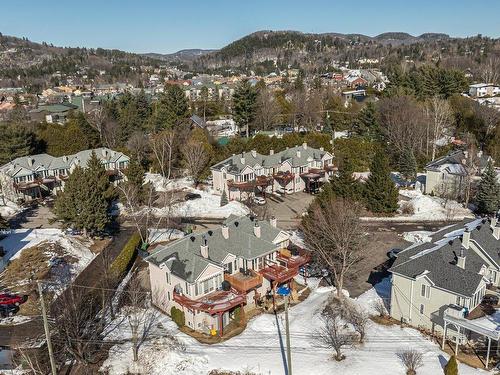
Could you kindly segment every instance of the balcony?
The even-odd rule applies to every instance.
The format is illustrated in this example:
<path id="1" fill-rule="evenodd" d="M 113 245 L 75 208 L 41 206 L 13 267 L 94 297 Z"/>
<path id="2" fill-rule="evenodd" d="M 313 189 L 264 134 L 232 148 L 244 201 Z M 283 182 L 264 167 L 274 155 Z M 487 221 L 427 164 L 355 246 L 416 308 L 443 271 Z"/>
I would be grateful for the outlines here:
<path id="1" fill-rule="evenodd" d="M 262 283 L 262 275 L 259 274 L 252 270 L 248 270 L 247 274 L 240 272 L 231 275 L 229 274 L 224 274 L 224 279 L 230 283 L 232 287 L 241 292 L 245 293 L 250 290 L 259 287 Z"/>
<path id="2" fill-rule="evenodd" d="M 277 257 L 277 260 L 288 268 L 298 268 L 306 264 L 311 260 L 311 256 L 309 252 L 301 248 L 294 246 L 286 249 L 281 249 Z"/>
<path id="3" fill-rule="evenodd" d="M 246 295 L 239 293 L 235 290 L 223 291 L 225 290 L 217 290 L 195 300 L 183 294 L 174 291 L 173 296 L 174 301 L 191 310 L 202 311 L 212 315 L 213 314 L 221 313 L 229 310 L 234 307 L 244 305 L 246 302 Z"/>
<path id="4" fill-rule="evenodd" d="M 271 281 L 279 283 L 283 283 L 288 281 L 292 279 L 298 275 L 298 268 L 287 268 L 282 266 L 276 265 L 271 265 L 259 271 L 262 276 Z"/>

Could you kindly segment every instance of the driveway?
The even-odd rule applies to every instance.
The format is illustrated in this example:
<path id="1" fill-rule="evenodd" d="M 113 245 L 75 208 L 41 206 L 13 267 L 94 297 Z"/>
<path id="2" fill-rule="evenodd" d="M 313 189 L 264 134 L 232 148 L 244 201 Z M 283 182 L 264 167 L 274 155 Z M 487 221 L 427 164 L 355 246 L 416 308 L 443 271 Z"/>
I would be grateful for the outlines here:
<path id="1" fill-rule="evenodd" d="M 13 229 L 29 229 L 52 228 L 59 228 L 61 224 L 57 221 L 55 221 L 55 216 L 51 210 L 50 206 L 48 204 L 44 205 L 39 204 L 37 205 L 28 207 L 13 217 L 9 221 L 10 227 Z"/>
<path id="2" fill-rule="evenodd" d="M 278 226 L 284 229 L 295 229 L 300 222 L 302 215 L 307 209 L 314 198 L 314 196 L 303 192 L 299 192 L 284 196 L 268 195 L 266 198 L 267 203 L 263 206 L 256 206 L 251 208 L 260 216 L 264 216 L 269 217 L 274 216 L 277 220 Z"/>

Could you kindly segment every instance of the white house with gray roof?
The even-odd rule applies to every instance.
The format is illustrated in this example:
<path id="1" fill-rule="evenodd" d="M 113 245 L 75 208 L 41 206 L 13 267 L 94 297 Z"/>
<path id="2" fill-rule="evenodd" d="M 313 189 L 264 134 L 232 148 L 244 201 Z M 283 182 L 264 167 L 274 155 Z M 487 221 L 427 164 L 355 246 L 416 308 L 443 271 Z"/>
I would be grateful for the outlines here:
<path id="1" fill-rule="evenodd" d="M 468 152 L 463 150 L 455 150 L 446 155 L 431 162 L 425 166 L 426 173 L 425 194 L 448 195 L 455 195 L 459 196 L 465 189 L 466 178 L 468 173 L 466 166 L 467 166 Z M 476 169 L 476 173 L 472 177 L 473 181 L 477 181 L 491 159 L 492 158 L 480 151 L 472 159 Z"/>
<path id="2" fill-rule="evenodd" d="M 390 314 L 393 318 L 411 325 L 437 331 L 443 332 L 443 313 L 449 307 L 462 309 L 464 317 L 480 304 L 488 286 L 492 288 L 498 288 L 500 284 L 500 226 L 496 218 L 490 219 L 479 219 L 446 227 L 432 234 L 430 242 L 411 246 L 399 253 L 390 271 L 392 275 Z M 456 338 L 456 331 L 450 330 L 449 335 Z"/>
<path id="3" fill-rule="evenodd" d="M 0 167 L 0 182 L 2 191 L 6 198 L 13 200 L 22 199 L 29 200 L 41 197 L 45 194 L 56 194 L 64 188 L 64 183 L 67 178 L 77 166 L 86 167 L 87 163 L 91 156 L 92 152 L 99 158 L 107 172 L 112 182 L 120 180 L 123 176 L 122 171 L 128 167 L 130 158 L 121 152 L 114 151 L 108 148 L 98 148 L 96 149 L 85 150 L 72 155 L 56 157 L 46 154 L 41 154 L 19 157 Z"/>
<path id="4" fill-rule="evenodd" d="M 333 172 L 333 155 L 322 148 L 318 149 L 310 147 L 306 143 L 294 147 L 275 153 L 272 149 L 268 155 L 261 155 L 254 150 L 229 157 L 211 167 L 213 182 L 213 190 L 220 195 L 225 190 L 229 200 L 241 200 L 257 193 L 266 193 L 279 192 L 285 194 L 290 194 L 301 191 L 315 191 L 321 183 L 325 182 Z"/>
<path id="5" fill-rule="evenodd" d="M 226 220 L 220 228 L 197 234 L 192 234 L 166 245 L 160 245 L 144 260 L 148 262 L 153 301 L 159 308 L 170 315 L 173 307 L 184 311 L 186 325 L 192 329 L 206 333 L 215 332 L 222 336 L 224 327 L 231 321 L 237 308 L 251 309 L 269 292 L 281 284 L 290 282 L 298 273 L 298 268 L 309 261 L 309 256 L 305 251 L 291 247 L 288 233 L 278 228 L 275 219 L 268 221 L 260 221 L 250 216 L 237 217 L 233 215 Z"/>

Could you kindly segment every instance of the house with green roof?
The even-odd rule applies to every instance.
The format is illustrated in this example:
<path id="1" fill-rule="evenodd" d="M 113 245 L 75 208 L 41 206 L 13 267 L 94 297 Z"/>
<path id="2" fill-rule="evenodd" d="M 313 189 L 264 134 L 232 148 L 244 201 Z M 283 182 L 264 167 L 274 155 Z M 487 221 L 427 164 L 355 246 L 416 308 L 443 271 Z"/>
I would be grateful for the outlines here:
<path id="1" fill-rule="evenodd" d="M 56 194 L 64 189 L 65 181 L 78 165 L 85 168 L 93 152 L 100 160 L 109 176 L 112 183 L 116 183 L 124 177 L 123 171 L 127 168 L 130 160 L 125 154 L 104 147 L 94 149 L 84 150 L 72 155 L 68 155 L 57 157 L 46 154 L 41 154 L 19 157 L 0 167 L 0 184 L 5 197 L 14 201 L 18 199 L 30 200 L 52 194 Z"/>
<path id="2" fill-rule="evenodd" d="M 253 308 L 274 291 L 280 285 L 288 283 L 298 274 L 299 268 L 308 262 L 310 258 L 308 253 L 291 245 L 289 233 L 277 227 L 276 220 L 260 221 L 251 216 L 239 217 L 232 215 L 219 228 L 196 234 L 192 234 L 168 244 L 156 247 L 145 259 L 148 263 L 153 300 L 156 306 L 170 315 L 173 308 L 183 311 L 186 325 L 192 329 L 209 334 L 215 332 L 222 336 L 225 328 L 234 316 L 236 308 L 248 310 Z"/>
<path id="3" fill-rule="evenodd" d="M 316 192 L 320 185 L 328 180 L 333 172 L 333 155 L 322 148 L 318 149 L 310 147 L 306 143 L 275 153 L 272 149 L 268 155 L 261 155 L 254 150 L 229 157 L 211 167 L 214 191 L 219 195 L 225 190 L 229 200 L 242 200 L 257 194 L 263 194 L 276 192 L 284 194 L 290 194 L 301 191 Z"/>
<path id="4" fill-rule="evenodd" d="M 45 121 L 48 123 L 55 123 L 64 124 L 70 112 L 74 110 L 79 110 L 79 106 L 68 102 L 62 102 L 64 103 L 51 104 L 47 104 L 41 105 L 37 108 L 30 111 L 30 116 L 33 121 Z"/>

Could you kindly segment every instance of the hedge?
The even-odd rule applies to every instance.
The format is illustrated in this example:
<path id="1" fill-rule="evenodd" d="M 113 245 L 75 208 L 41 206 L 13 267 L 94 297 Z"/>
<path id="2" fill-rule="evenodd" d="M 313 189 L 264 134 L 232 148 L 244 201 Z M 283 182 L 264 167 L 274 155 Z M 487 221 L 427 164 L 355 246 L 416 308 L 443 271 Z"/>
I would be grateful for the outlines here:
<path id="1" fill-rule="evenodd" d="M 136 233 L 132 235 L 123 248 L 120 253 L 111 264 L 110 270 L 112 274 L 116 275 L 116 277 L 120 277 L 126 274 L 135 260 L 137 255 L 137 250 L 141 243 L 141 237 L 139 233 Z"/>
<path id="2" fill-rule="evenodd" d="M 172 320 L 176 323 L 179 328 L 183 327 L 185 324 L 185 315 L 183 311 L 179 309 L 178 309 L 174 306 L 173 306 L 170 313 Z"/>

